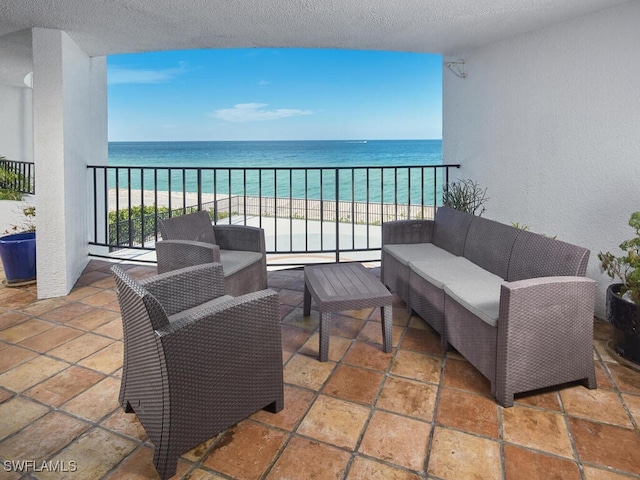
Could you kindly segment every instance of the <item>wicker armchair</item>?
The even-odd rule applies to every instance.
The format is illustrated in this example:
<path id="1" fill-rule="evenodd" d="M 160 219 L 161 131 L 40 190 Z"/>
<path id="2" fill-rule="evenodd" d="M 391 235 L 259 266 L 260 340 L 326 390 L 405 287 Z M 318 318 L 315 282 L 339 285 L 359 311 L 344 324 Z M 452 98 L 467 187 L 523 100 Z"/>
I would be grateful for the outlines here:
<path id="1" fill-rule="evenodd" d="M 269 289 L 234 298 L 223 294 L 221 265 L 210 263 L 169 272 L 139 282 L 131 278 L 118 266 L 112 266 L 124 328 L 124 364 L 119 401 L 125 411 L 136 413 L 155 447 L 154 464 L 161 478 L 165 479 L 174 475 L 180 455 L 260 409 L 278 412 L 284 407 L 282 356 L 279 305 L 277 294 Z"/>
<path id="2" fill-rule="evenodd" d="M 267 288 L 266 255 L 264 229 L 241 225 L 213 225 L 207 212 L 200 211 L 163 220 L 159 224 L 162 240 L 156 243 L 156 249 L 158 272 L 162 273 L 189 266 L 213 262 L 219 262 L 223 265 L 225 293 L 236 296 Z"/>

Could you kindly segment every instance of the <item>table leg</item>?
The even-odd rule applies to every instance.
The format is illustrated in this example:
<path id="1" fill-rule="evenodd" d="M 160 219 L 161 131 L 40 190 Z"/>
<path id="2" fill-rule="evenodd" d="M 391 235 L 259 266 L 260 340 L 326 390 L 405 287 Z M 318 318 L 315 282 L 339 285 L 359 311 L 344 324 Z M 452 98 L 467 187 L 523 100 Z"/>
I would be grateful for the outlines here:
<path id="1" fill-rule="evenodd" d="M 324 362 L 328 360 L 329 344 L 329 335 L 331 324 L 331 320 L 332 314 L 329 312 L 320 312 L 319 317 L 320 315 L 319 328 L 320 332 L 319 347 L 319 361 Z"/>
<path id="2" fill-rule="evenodd" d="M 383 351 L 387 353 L 391 352 L 392 348 L 392 305 L 381 307 L 382 324 L 383 346 Z"/>
<path id="3" fill-rule="evenodd" d="M 311 302 L 311 295 L 307 285 L 305 281 L 303 300 L 303 315 L 305 316 L 309 316 L 310 314 Z"/>

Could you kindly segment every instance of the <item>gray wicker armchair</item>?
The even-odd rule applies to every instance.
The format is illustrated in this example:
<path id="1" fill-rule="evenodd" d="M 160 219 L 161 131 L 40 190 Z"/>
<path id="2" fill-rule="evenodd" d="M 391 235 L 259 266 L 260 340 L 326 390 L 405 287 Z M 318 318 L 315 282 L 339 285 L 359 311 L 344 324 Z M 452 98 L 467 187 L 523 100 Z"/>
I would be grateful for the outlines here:
<path id="1" fill-rule="evenodd" d="M 124 333 L 124 364 L 119 401 L 125 411 L 136 413 L 155 447 L 154 464 L 161 478 L 166 479 L 175 474 L 180 455 L 260 409 L 278 412 L 284 407 L 282 356 L 279 305 L 277 294 L 269 289 L 234 298 L 223 294 L 221 265 L 210 263 L 169 272 L 138 282 L 130 277 L 118 266 L 112 267 L 122 316 Z"/>
<path id="2" fill-rule="evenodd" d="M 213 225 L 207 212 L 200 211 L 163 220 L 159 224 L 162 240 L 156 243 L 156 249 L 158 272 L 162 273 L 189 266 L 213 262 L 219 262 L 223 265 L 225 293 L 235 296 L 267 288 L 266 255 L 264 229 L 241 225 Z"/>

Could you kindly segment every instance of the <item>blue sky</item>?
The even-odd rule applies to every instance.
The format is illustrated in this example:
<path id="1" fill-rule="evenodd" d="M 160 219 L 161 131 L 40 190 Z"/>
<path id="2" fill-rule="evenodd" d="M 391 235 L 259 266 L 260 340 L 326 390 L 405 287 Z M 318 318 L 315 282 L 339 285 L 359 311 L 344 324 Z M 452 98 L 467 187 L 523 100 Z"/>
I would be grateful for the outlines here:
<path id="1" fill-rule="evenodd" d="M 108 56 L 109 141 L 247 140 L 420 139 L 441 139 L 442 132 L 442 58 L 437 55 L 396 52 L 294 49 L 231 49 L 158 52 Z"/>

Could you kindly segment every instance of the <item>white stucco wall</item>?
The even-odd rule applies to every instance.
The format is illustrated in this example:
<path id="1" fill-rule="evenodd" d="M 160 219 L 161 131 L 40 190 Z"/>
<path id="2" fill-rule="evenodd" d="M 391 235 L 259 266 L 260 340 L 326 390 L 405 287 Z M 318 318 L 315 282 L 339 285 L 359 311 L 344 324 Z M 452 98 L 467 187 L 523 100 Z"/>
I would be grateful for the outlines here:
<path id="1" fill-rule="evenodd" d="M 91 59 L 63 32 L 49 29 L 33 28 L 34 97 L 34 153 L 37 176 L 36 198 L 37 210 L 37 244 L 38 296 L 42 298 L 64 295 L 70 291 L 88 261 L 87 232 L 89 228 L 87 205 L 89 205 L 86 166 L 93 156 L 106 155 L 106 62 L 104 57 Z M 97 143 L 102 138 L 103 144 Z"/>
<path id="2" fill-rule="evenodd" d="M 20 161 L 33 161 L 33 146 L 32 109 L 32 90 L 26 86 L 20 87 L 4 85 L 0 84 L 0 156 L 4 156 L 8 159 Z"/>
<path id="3" fill-rule="evenodd" d="M 445 59 L 450 60 L 466 59 L 467 78 L 461 79 L 445 69 L 443 77 L 443 154 L 445 163 L 462 163 L 458 178 L 471 178 L 488 188 L 489 201 L 484 216 L 507 223 L 515 222 L 529 226 L 532 231 L 556 236 L 562 240 L 589 248 L 591 253 L 588 275 L 600 282 L 595 315 L 604 319 L 605 290 L 611 279 L 601 273 L 596 254 L 600 251 L 613 250 L 621 253 L 617 246 L 634 233 L 627 224 L 631 213 L 640 209 L 640 43 L 640 2 L 631 2 L 622 6 L 593 14 Z"/>

